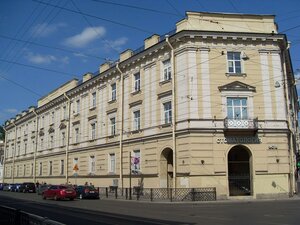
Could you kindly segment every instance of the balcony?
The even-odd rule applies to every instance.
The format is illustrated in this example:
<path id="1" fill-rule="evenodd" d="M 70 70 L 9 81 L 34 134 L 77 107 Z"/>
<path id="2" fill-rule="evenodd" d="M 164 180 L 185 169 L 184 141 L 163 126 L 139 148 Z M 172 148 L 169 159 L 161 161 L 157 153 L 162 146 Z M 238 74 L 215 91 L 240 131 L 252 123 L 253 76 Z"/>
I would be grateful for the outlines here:
<path id="1" fill-rule="evenodd" d="M 239 119 L 230 119 L 226 117 L 224 120 L 224 131 L 225 135 L 235 135 L 239 136 L 246 135 L 255 135 L 258 129 L 258 118 Z"/>

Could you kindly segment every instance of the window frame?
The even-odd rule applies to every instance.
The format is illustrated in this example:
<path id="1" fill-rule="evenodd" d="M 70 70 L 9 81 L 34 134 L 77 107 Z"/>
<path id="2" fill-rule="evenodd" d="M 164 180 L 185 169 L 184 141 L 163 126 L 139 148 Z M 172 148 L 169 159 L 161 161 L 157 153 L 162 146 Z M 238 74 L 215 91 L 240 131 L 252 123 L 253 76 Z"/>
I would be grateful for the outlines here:
<path id="1" fill-rule="evenodd" d="M 172 101 L 166 101 L 168 102 L 164 102 L 163 105 L 163 124 L 172 124 Z M 170 106 L 169 107 L 167 110 L 166 106 Z"/>
<path id="2" fill-rule="evenodd" d="M 142 91 L 141 90 L 141 77 L 140 72 L 136 72 L 138 73 L 133 74 L 133 79 L 134 77 L 133 82 L 134 80 L 133 85 L 133 93 L 138 92 Z"/>
<path id="3" fill-rule="evenodd" d="M 172 80 L 172 73 L 171 60 L 169 59 L 167 59 L 163 61 L 162 60 L 163 68 L 162 81 L 168 81 Z"/>
<path id="4" fill-rule="evenodd" d="M 141 130 L 141 114 L 140 109 L 133 111 L 133 130 L 136 131 Z M 137 115 L 138 112 L 138 117 L 136 117 Z"/>
<path id="5" fill-rule="evenodd" d="M 241 74 L 243 73 L 242 56 L 242 52 L 234 51 L 227 51 L 226 57 L 227 59 L 227 73 L 230 74 Z M 237 71 L 238 66 L 236 65 L 237 63 L 238 61 L 240 64 L 240 71 Z M 233 59 L 229 59 L 229 54 L 233 54 Z M 239 59 L 235 59 L 235 54 L 239 54 Z M 233 71 L 230 71 L 230 68 L 233 68 Z M 230 67 L 230 65 L 232 62 L 232 67 Z"/>
<path id="6" fill-rule="evenodd" d="M 116 101 L 117 97 L 117 87 L 116 83 L 112 83 L 114 84 L 111 84 L 110 88 L 111 86 L 111 101 Z"/>
<path id="7" fill-rule="evenodd" d="M 116 154 L 114 153 L 109 153 L 109 157 L 108 168 L 108 173 L 115 173 L 116 171 Z"/>

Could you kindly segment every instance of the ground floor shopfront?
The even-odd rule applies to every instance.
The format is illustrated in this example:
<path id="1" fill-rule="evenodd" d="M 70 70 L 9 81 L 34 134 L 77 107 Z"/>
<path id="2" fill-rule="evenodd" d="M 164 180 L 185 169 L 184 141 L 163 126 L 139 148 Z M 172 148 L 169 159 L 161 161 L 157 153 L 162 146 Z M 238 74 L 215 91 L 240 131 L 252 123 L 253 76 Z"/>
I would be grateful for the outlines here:
<path id="1" fill-rule="evenodd" d="M 67 157 L 64 149 L 55 152 L 41 153 L 37 154 L 35 163 L 33 155 L 26 158 L 16 158 L 5 163 L 5 183 L 18 183 L 32 180 L 36 182 L 82 184 L 89 182 L 98 187 L 105 187 L 116 186 L 123 188 L 138 186 L 144 188 L 199 188 L 212 187 L 216 188 L 217 199 L 226 199 L 235 197 L 270 198 L 286 197 L 294 192 L 294 172 L 292 163 L 288 137 L 285 133 L 256 134 L 255 136 L 225 136 L 221 133 L 212 133 L 187 132 L 177 136 L 176 141 L 176 150 L 172 148 L 172 136 L 168 135 L 139 140 L 125 141 L 120 152 L 119 142 L 105 146 L 96 146 L 79 149 L 73 148 L 69 150 Z"/>

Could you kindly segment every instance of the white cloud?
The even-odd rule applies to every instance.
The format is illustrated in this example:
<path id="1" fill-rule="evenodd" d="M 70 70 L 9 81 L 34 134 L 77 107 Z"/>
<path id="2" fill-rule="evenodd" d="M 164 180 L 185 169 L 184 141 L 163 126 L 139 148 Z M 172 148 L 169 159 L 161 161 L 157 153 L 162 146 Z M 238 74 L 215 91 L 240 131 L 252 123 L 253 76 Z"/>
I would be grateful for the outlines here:
<path id="1" fill-rule="evenodd" d="M 9 113 L 13 113 L 17 114 L 18 112 L 18 110 L 17 109 L 9 108 L 8 109 L 4 109 L 4 112 Z"/>
<path id="2" fill-rule="evenodd" d="M 122 50 L 122 46 L 126 44 L 128 40 L 128 38 L 124 37 L 122 37 L 115 40 L 107 41 L 106 40 L 105 47 L 106 52 L 109 52 L 113 49 L 119 51 L 120 51 Z"/>
<path id="3" fill-rule="evenodd" d="M 32 63 L 37 64 L 49 64 L 55 61 L 57 61 L 57 58 L 55 56 L 51 55 L 47 55 L 35 54 L 31 52 L 30 51 L 27 55 L 27 59 Z"/>
<path id="4" fill-rule="evenodd" d="M 56 32 L 60 28 L 62 28 L 68 26 L 64 23 L 53 24 L 41 23 L 43 24 L 38 24 L 31 29 L 31 32 L 34 37 L 47 37 L 52 34 Z"/>
<path id="5" fill-rule="evenodd" d="M 107 30 L 103 27 L 99 26 L 100 27 L 89 27 L 85 28 L 82 32 L 66 39 L 64 42 L 65 45 L 72 47 L 80 48 L 85 47 L 89 44 L 97 39 L 102 37 L 105 35 L 106 31 Z"/>

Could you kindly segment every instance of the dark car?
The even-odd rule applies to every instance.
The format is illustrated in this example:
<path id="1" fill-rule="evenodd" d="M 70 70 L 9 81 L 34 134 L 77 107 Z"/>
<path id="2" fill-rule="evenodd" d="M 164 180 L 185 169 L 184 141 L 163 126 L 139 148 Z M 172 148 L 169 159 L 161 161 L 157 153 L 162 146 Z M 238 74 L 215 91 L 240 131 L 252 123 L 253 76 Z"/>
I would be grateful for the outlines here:
<path id="1" fill-rule="evenodd" d="M 3 191 L 10 191 L 12 184 L 5 184 L 3 187 Z"/>
<path id="2" fill-rule="evenodd" d="M 0 190 L 3 190 L 5 188 L 3 187 L 9 184 L 6 183 L 0 183 Z"/>
<path id="3" fill-rule="evenodd" d="M 52 199 L 56 200 L 65 199 L 74 200 L 75 197 L 76 199 L 76 192 L 71 186 L 61 185 L 52 185 L 47 188 L 42 194 L 43 199 L 51 198 Z"/>
<path id="4" fill-rule="evenodd" d="M 24 182 L 19 188 L 19 192 L 28 193 L 35 193 L 36 191 L 35 184 L 31 182 Z"/>
<path id="5" fill-rule="evenodd" d="M 13 183 L 15 184 L 11 184 L 11 186 L 10 191 L 13 192 L 17 192 L 17 191 L 19 188 L 21 184 L 19 183 Z"/>
<path id="6" fill-rule="evenodd" d="M 43 192 L 47 189 L 48 189 L 49 185 L 47 184 L 40 184 L 36 189 L 36 191 L 38 195 L 42 195 Z"/>
<path id="7" fill-rule="evenodd" d="M 77 197 L 81 199 L 86 198 L 100 199 L 99 198 L 99 193 L 97 189 L 93 186 L 89 186 L 79 185 L 81 186 L 77 186 L 75 190 L 76 190 Z"/>

